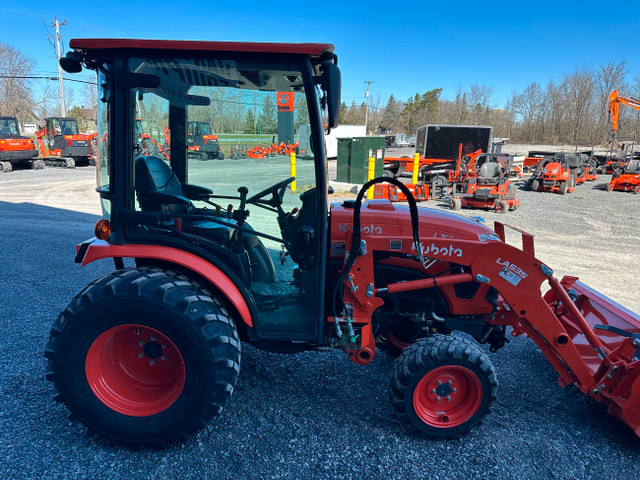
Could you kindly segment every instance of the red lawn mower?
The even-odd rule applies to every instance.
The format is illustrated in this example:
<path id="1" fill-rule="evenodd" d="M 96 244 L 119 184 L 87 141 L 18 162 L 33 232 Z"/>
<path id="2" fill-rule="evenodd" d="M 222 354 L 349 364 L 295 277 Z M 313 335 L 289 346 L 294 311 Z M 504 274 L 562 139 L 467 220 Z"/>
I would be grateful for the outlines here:
<path id="1" fill-rule="evenodd" d="M 533 191 L 546 192 L 556 192 L 563 195 L 568 192 L 573 193 L 579 177 L 584 183 L 584 165 L 581 165 L 580 159 L 575 155 L 563 153 L 557 153 L 552 156 L 544 157 L 538 164 L 530 180 L 530 186 Z"/>
<path id="2" fill-rule="evenodd" d="M 632 192 L 636 194 L 640 193 L 640 159 L 630 159 L 625 162 L 614 170 L 610 181 L 606 187 L 608 191 L 619 191 Z"/>
<path id="3" fill-rule="evenodd" d="M 456 210 L 463 208 L 475 208 L 494 209 L 501 213 L 517 209 L 520 204 L 520 200 L 516 198 L 516 187 L 510 182 L 510 168 L 514 157 L 500 153 L 482 153 L 475 160 L 475 165 L 470 169 L 462 168 L 461 183 L 454 185 L 450 203 L 451 209 Z"/>

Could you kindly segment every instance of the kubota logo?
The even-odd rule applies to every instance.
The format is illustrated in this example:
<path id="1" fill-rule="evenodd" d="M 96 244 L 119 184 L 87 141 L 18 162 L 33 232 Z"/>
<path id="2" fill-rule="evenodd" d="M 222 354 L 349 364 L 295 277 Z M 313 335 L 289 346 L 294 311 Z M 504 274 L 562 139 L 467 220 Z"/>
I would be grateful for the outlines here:
<path id="1" fill-rule="evenodd" d="M 423 255 L 428 256 L 429 254 L 434 255 L 446 256 L 451 257 L 462 257 L 463 253 L 462 249 L 454 247 L 453 245 L 438 247 L 434 243 L 425 247 L 421 242 L 420 247 Z M 412 250 L 416 250 L 415 244 L 412 245 Z"/>
<path id="2" fill-rule="evenodd" d="M 364 226 L 360 228 L 361 233 L 370 234 L 382 234 L 382 228 L 379 226 L 371 225 Z M 344 224 L 340 223 L 338 226 L 338 230 L 347 233 L 353 230 L 353 224 Z"/>

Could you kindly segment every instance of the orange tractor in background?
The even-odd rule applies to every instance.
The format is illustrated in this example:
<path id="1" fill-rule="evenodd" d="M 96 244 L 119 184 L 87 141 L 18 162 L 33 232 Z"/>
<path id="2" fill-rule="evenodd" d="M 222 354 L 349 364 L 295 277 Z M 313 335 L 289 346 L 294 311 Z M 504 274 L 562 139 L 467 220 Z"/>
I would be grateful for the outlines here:
<path id="1" fill-rule="evenodd" d="M 95 165 L 95 157 L 93 156 L 91 144 L 92 139 L 90 135 L 79 133 L 76 119 L 71 117 L 49 117 L 45 119 L 45 126 L 35 133 L 36 140 L 40 153 L 41 157 L 47 165 L 54 166 L 60 166 L 68 168 L 72 168 L 78 165 Z"/>
<path id="2" fill-rule="evenodd" d="M 0 172 L 12 172 L 14 164 L 24 163 L 35 169 L 41 169 L 45 165 L 42 161 L 36 158 L 38 154 L 32 139 L 21 135 L 17 118 L 9 116 L 0 116 Z"/>

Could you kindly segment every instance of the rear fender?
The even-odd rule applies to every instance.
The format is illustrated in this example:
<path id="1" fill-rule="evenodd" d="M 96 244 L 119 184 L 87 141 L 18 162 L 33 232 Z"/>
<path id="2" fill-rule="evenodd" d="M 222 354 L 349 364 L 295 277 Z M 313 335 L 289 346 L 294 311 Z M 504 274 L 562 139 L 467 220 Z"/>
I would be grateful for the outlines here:
<path id="1" fill-rule="evenodd" d="M 80 246 L 78 252 L 77 262 L 84 266 L 97 260 L 105 258 L 120 258 L 155 259 L 178 265 L 196 273 L 208 281 L 226 297 L 231 304 L 235 308 L 245 324 L 249 327 L 254 327 L 249 307 L 241 292 L 232 280 L 220 269 L 198 256 L 175 248 L 155 245 L 139 245 L 135 244 L 121 245 L 113 245 L 105 241 L 94 240 L 89 243 L 85 243 Z"/>

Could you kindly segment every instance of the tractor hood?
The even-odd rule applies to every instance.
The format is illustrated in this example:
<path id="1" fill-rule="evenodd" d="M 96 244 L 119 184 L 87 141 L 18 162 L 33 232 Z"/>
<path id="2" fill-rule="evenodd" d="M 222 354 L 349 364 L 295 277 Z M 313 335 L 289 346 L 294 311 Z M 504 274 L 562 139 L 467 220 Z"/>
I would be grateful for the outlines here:
<path id="1" fill-rule="evenodd" d="M 491 238 L 498 240 L 495 232 L 477 221 L 469 219 L 463 216 L 443 211 L 419 207 L 419 231 L 422 242 L 430 237 L 465 239 L 477 241 Z M 412 238 L 410 207 L 391 203 L 389 200 L 369 200 L 361 207 L 361 230 L 363 240 L 368 236 L 381 236 L 395 238 Z M 340 204 L 332 204 L 331 215 L 331 239 L 337 241 L 344 240 L 353 229 L 353 201 L 347 201 Z"/>

